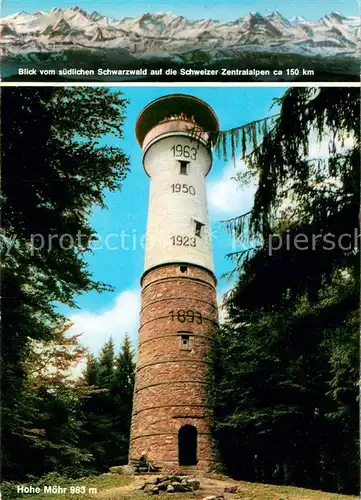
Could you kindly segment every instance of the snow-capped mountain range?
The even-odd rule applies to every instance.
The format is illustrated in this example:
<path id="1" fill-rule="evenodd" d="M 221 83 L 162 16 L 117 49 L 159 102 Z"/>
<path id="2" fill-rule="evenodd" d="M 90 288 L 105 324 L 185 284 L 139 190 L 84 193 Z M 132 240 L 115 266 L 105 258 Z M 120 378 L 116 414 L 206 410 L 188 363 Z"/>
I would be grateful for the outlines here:
<path id="1" fill-rule="evenodd" d="M 182 60 L 182 54 L 200 50 L 208 53 L 210 58 L 220 59 L 230 57 L 241 51 L 254 50 L 324 56 L 331 55 L 358 56 L 361 35 L 360 18 L 345 16 L 337 12 L 332 12 L 312 22 L 301 17 L 287 19 L 278 12 L 267 15 L 256 13 L 250 13 L 233 21 L 225 22 L 209 19 L 191 20 L 183 16 L 178 16 L 171 13 L 147 13 L 135 18 L 126 17 L 119 19 L 104 16 L 96 11 L 89 13 L 77 7 L 63 9 L 54 8 L 47 12 L 39 11 L 32 14 L 23 11 L 0 19 L 0 50 L 2 56 L 23 55 L 34 53 L 54 53 L 76 49 L 86 50 L 109 49 L 120 49 L 124 52 L 137 58 L 167 57 L 176 60 Z"/>

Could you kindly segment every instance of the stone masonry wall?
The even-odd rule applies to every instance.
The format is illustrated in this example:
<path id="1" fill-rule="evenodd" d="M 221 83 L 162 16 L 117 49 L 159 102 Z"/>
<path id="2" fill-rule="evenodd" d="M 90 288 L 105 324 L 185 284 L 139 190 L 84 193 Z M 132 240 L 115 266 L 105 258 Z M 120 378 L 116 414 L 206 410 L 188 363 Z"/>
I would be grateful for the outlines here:
<path id="1" fill-rule="evenodd" d="M 213 447 L 209 429 L 209 419 L 211 409 L 207 407 L 205 399 L 205 387 L 208 364 L 206 357 L 217 333 L 218 317 L 214 276 L 209 271 L 192 265 L 169 264 L 154 269 L 146 273 L 142 280 L 142 301 L 138 345 L 138 356 L 131 431 L 130 462 L 139 459 L 142 453 L 146 452 L 149 460 L 165 470 L 178 465 L 178 433 L 180 428 L 189 423 L 197 428 L 197 469 L 211 469 L 214 459 Z M 186 335 L 185 344 L 182 340 L 182 336 Z"/>

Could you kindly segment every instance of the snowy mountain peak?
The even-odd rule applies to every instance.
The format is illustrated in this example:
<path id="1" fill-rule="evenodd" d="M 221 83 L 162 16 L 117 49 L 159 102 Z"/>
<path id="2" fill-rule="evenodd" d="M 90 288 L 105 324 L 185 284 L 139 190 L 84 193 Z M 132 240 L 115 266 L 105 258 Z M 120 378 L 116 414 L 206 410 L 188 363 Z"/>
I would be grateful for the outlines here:
<path id="1" fill-rule="evenodd" d="M 104 16 L 99 13 L 100 12 L 94 11 L 90 14 L 89 18 L 94 21 L 98 21 L 105 18 L 104 17 Z"/>
<path id="2" fill-rule="evenodd" d="M 263 16 L 258 12 L 250 12 L 245 16 L 244 20 L 261 19 L 263 19 Z"/>
<path id="3" fill-rule="evenodd" d="M 174 14 L 170 12 L 159 11 L 154 13 L 151 15 L 158 17 L 164 17 L 168 16 L 175 17 L 175 15 Z"/>
<path id="4" fill-rule="evenodd" d="M 78 13 L 87 18 L 90 19 L 91 16 L 84 10 L 77 6 L 73 7 L 72 7 L 68 10 L 74 11 L 72 12 Z"/>
<path id="5" fill-rule="evenodd" d="M 295 16 L 291 18 L 290 19 L 289 21 L 294 25 L 308 23 L 308 22 L 304 17 L 300 16 Z"/>
<path id="6" fill-rule="evenodd" d="M 336 11 L 332 11 L 329 15 L 331 17 L 332 17 L 345 20 L 348 18 L 342 14 L 341 13 Z"/>
<path id="7" fill-rule="evenodd" d="M 240 28 L 248 33 L 244 40 L 248 43 L 253 43 L 257 44 L 264 43 L 268 39 L 273 39 L 277 38 L 282 37 L 282 23 L 277 23 L 263 16 L 257 12 L 255 13 L 250 13 L 245 17 L 243 22 L 240 24 Z"/>
<path id="8" fill-rule="evenodd" d="M 278 19 L 287 20 L 280 12 L 276 10 L 277 11 L 273 11 L 271 14 L 267 15 L 267 17 L 272 18 Z"/>
<path id="9" fill-rule="evenodd" d="M 277 21 L 281 21 L 279 22 L 286 24 L 284 25 L 289 25 L 291 24 L 290 21 L 279 12 L 277 11 L 275 11 L 266 17 L 269 19 Z"/>
<path id="10" fill-rule="evenodd" d="M 39 11 L 31 15 L 23 11 L 3 18 L 1 26 L 3 38 L 0 42 L 0 48 L 7 53 L 18 55 L 27 54 L 36 47 L 39 52 L 50 52 L 68 50 L 69 45 L 80 50 L 93 50 L 120 49 L 134 57 L 176 57 L 181 58 L 193 50 L 208 53 L 210 58 L 226 58 L 247 50 L 283 53 L 299 53 L 306 56 L 317 55 L 357 55 L 360 35 L 360 19 L 356 16 L 346 17 L 338 12 L 331 12 L 320 19 L 311 21 L 299 16 L 288 19 L 278 11 L 263 15 L 258 12 L 251 12 L 241 17 L 225 22 L 212 19 L 193 19 L 163 11 L 152 13 L 146 12 L 135 18 L 125 17 L 121 18 L 107 17 L 96 11 L 88 12 L 76 5 L 69 8 L 56 7 L 47 12 Z"/>
<path id="11" fill-rule="evenodd" d="M 326 25 L 343 24 L 344 21 L 347 21 L 348 18 L 337 12 L 332 12 L 328 14 L 322 17 L 321 16 L 320 22 Z"/>
<path id="12" fill-rule="evenodd" d="M 71 31 L 71 27 L 67 21 L 62 17 L 52 25 L 47 26 L 43 33 L 44 36 L 48 36 L 51 38 L 57 36 L 63 36 L 68 35 Z"/>

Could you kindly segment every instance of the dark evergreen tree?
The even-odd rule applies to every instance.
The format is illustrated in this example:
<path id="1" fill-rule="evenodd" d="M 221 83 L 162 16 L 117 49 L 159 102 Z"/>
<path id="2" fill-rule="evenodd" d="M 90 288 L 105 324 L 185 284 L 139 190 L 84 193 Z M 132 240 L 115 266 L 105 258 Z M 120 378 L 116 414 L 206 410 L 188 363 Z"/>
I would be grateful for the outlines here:
<path id="1" fill-rule="evenodd" d="M 126 334 L 120 347 L 120 351 L 116 358 L 115 377 L 112 393 L 115 404 L 114 423 L 114 427 L 121 438 L 121 442 L 118 453 L 118 463 L 127 463 L 128 458 L 130 430 L 132 410 L 133 397 L 135 377 L 135 369 L 134 354 L 129 337 Z"/>
<path id="2" fill-rule="evenodd" d="M 96 382 L 84 405 L 82 411 L 84 422 L 82 429 L 82 447 L 90 451 L 95 461 L 91 466 L 95 467 L 97 471 L 107 471 L 110 466 L 123 464 L 127 463 L 128 457 L 130 426 L 132 407 L 132 402 L 135 368 L 131 344 L 127 335 L 122 342 L 120 352 L 116 355 L 112 338 L 105 343 L 98 357 L 89 356 L 83 378 L 88 382 Z"/>
<path id="3" fill-rule="evenodd" d="M 113 341 L 111 337 L 104 345 L 100 352 L 97 364 L 97 374 L 98 386 L 109 391 L 113 388 L 114 384 L 115 372 L 115 349 Z"/>
<path id="4" fill-rule="evenodd" d="M 89 222 L 90 211 L 95 204 L 104 207 L 104 189 L 118 189 L 128 170 L 128 159 L 119 147 L 101 145 L 99 140 L 106 134 L 113 134 L 121 140 L 126 102 L 119 92 L 112 92 L 104 88 L 1 88 L 2 104 L 1 108 L 2 192 L 2 341 L 2 459 L 3 477 L 22 479 L 27 472 L 32 450 L 41 442 L 29 430 L 38 407 L 28 389 L 29 384 L 25 361 L 32 349 L 32 340 L 46 341 L 52 339 L 54 331 L 64 320 L 56 311 L 56 302 L 73 306 L 75 294 L 93 290 L 103 291 L 110 288 L 92 279 L 85 260 L 85 253 L 89 248 L 93 232 Z"/>
<path id="5" fill-rule="evenodd" d="M 91 354 L 88 354 L 86 362 L 86 367 L 83 376 L 85 383 L 89 386 L 96 386 L 98 382 L 98 368 L 97 361 L 95 356 Z"/>

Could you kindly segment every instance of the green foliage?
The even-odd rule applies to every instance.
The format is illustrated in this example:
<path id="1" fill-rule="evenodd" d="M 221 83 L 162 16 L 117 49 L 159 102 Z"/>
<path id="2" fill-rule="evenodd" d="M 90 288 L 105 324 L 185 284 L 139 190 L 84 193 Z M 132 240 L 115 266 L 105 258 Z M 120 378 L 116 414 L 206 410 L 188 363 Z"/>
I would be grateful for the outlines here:
<path id="1" fill-rule="evenodd" d="M 1 492 L 2 498 L 6 499 L 7 500 L 17 500 L 19 499 L 19 495 L 17 491 L 16 485 L 17 484 L 12 482 L 6 481 L 2 481 L 1 486 Z"/>
<path id="2" fill-rule="evenodd" d="M 3 226 L 5 243 L 17 243 L 4 256 L 5 280 L 16 274 L 17 280 L 16 284 L 24 295 L 22 302 L 35 307 L 39 300 L 43 300 L 45 319 L 53 319 L 56 315 L 49 301 L 56 300 L 73 306 L 73 293 L 94 289 L 101 290 L 104 286 L 91 280 L 83 256 L 90 244 L 92 231 L 88 221 L 90 211 L 95 203 L 104 207 L 104 189 L 118 189 L 127 171 L 128 159 L 118 147 L 100 145 L 99 141 L 105 134 L 114 133 L 120 140 L 126 101 L 117 93 L 112 93 L 104 88 L 75 88 L 3 89 L 2 117 L 3 123 L 2 141 L 3 159 Z M 44 239 L 43 249 L 33 249 L 31 238 L 40 234 Z M 63 234 L 75 244 L 65 251 L 61 247 L 60 238 Z M 39 322 L 43 327 L 36 335 L 45 334 L 43 322 Z M 41 241 L 39 236 L 34 245 Z M 77 238 L 80 231 L 81 239 Z"/>
<path id="3" fill-rule="evenodd" d="M 85 383 L 89 386 L 95 386 L 97 382 L 97 361 L 94 355 L 88 354 L 87 359 L 86 368 L 83 374 L 84 379 Z"/>
<path id="4" fill-rule="evenodd" d="M 113 340 L 109 339 L 104 345 L 98 357 L 88 357 L 87 365 L 83 377 L 87 383 L 91 382 L 93 389 L 84 403 L 82 409 L 84 421 L 81 442 L 84 449 L 89 450 L 94 460 L 90 465 L 91 470 L 103 472 L 107 470 L 109 466 L 127 463 L 128 457 L 129 441 L 135 373 L 134 355 L 129 338 L 125 335 L 118 354 L 116 355 Z"/>
<path id="5" fill-rule="evenodd" d="M 359 274 L 359 259 L 355 250 L 359 241 L 359 225 L 358 221 L 360 193 L 360 130 L 359 125 L 360 95 L 355 88 L 290 88 L 277 102 L 281 107 L 281 112 L 270 131 L 266 132 L 259 144 L 253 145 L 251 151 L 247 153 L 247 165 L 257 179 L 258 186 L 251 211 L 229 221 L 227 226 L 236 238 L 254 238 L 263 244 L 262 249 L 232 256 L 241 267 L 245 278 L 236 293 L 242 293 L 242 300 L 250 297 L 255 306 L 271 305 L 287 297 L 295 299 L 306 292 L 314 300 L 322 284 L 332 279 L 333 271 L 340 268 L 351 269 L 358 280 Z M 329 160 L 308 157 L 310 140 L 319 141 L 328 137 Z M 287 249 L 286 238 L 293 246 L 297 235 L 302 235 L 308 243 L 306 250 Z M 349 250 L 345 250 L 338 244 L 339 240 L 345 245 L 350 240 L 342 239 L 346 235 L 351 235 Z M 269 263 L 272 250 L 281 239 L 283 244 L 272 257 L 272 267 Z M 342 150 L 346 139 L 353 142 L 350 148 Z M 262 287 L 262 280 L 272 283 L 272 287 Z M 254 292 L 255 288 L 261 293 L 258 300 Z M 250 136 L 258 137 L 256 129 Z M 277 279 L 280 273 L 287 279 Z M 330 243 L 324 242 L 328 234 Z M 260 279 L 253 279 L 257 273 Z M 246 125 L 240 130 L 248 130 Z M 236 154 L 232 147 L 232 155 Z"/>
<path id="6" fill-rule="evenodd" d="M 246 124 L 241 127 L 237 127 L 226 131 L 221 131 L 215 135 L 211 134 L 210 138 L 214 143 L 215 150 L 218 156 L 222 156 L 224 161 L 227 161 L 230 149 L 231 156 L 234 163 L 235 163 L 237 153 L 240 148 L 241 152 L 241 157 L 245 159 L 250 146 L 254 151 L 257 149 L 260 136 L 265 136 L 269 133 L 270 129 L 279 115 L 274 115 L 260 120 L 256 120 Z"/>
<path id="7" fill-rule="evenodd" d="M 322 300 L 316 305 L 310 306 L 305 298 L 299 302 L 296 308 L 280 307 L 269 313 L 263 311 L 243 312 L 242 318 L 238 317 L 235 325 L 232 320 L 221 330 L 220 341 L 214 353 L 215 363 L 212 400 L 216 402 L 216 427 L 222 455 L 231 474 L 249 479 L 255 479 L 254 455 L 258 454 L 261 458 L 265 482 L 281 482 L 319 488 L 349 492 L 355 491 L 357 472 L 357 419 L 358 337 L 358 323 L 357 302 L 354 296 L 355 291 L 350 283 L 344 283 L 349 289 L 349 294 L 339 303 L 340 287 L 328 287 L 323 292 Z M 274 476 L 278 464 L 281 473 Z"/>
<path id="8" fill-rule="evenodd" d="M 56 473 L 49 473 L 39 478 L 32 476 L 28 476 L 28 481 L 27 486 L 39 487 L 42 491 L 45 486 L 59 485 L 62 488 L 67 488 L 67 494 L 62 493 L 50 495 L 53 500 L 60 500 L 71 496 L 72 500 L 86 500 L 94 498 L 94 494 L 90 489 L 95 488 L 98 494 L 104 491 L 128 485 L 134 480 L 129 476 L 123 476 L 112 474 L 94 475 L 86 477 L 79 477 L 76 479 L 72 479 L 67 476 Z M 18 500 L 21 498 L 34 500 L 38 499 L 45 500 L 49 499 L 49 493 L 25 494 L 21 494 L 17 493 L 17 488 L 18 483 L 4 482 L 1 485 L 2 498 L 5 500 Z M 85 493 L 76 494 L 70 492 L 70 487 L 84 487 Z"/>
<path id="9" fill-rule="evenodd" d="M 100 353 L 98 365 L 97 370 L 97 380 L 100 387 L 105 388 L 109 390 L 113 387 L 114 383 L 115 354 L 114 349 L 114 344 L 112 339 L 110 338 L 108 342 L 105 343 Z"/>
<path id="10" fill-rule="evenodd" d="M 69 440 L 71 448 L 75 444 L 73 414 L 66 414 L 66 401 L 60 393 L 52 394 L 49 390 L 35 395 L 26 362 L 33 351 L 34 341 L 50 342 L 65 319 L 56 311 L 56 302 L 75 307 L 74 295 L 93 290 L 100 291 L 109 289 L 108 285 L 92 280 L 84 257 L 91 242 L 92 229 L 89 223 L 90 212 L 95 204 L 104 207 L 104 191 L 119 189 L 128 169 L 128 159 L 119 147 L 101 145 L 101 139 L 107 134 L 112 134 L 121 139 L 126 101 L 119 92 L 112 92 L 104 88 L 33 88 L 2 88 L 1 131 L 2 167 L 2 232 L 1 236 L 2 286 L 2 384 L 5 389 L 2 395 L 3 415 L 2 440 L 4 477 L 22 478 L 30 463 L 33 468 L 41 450 L 48 457 L 41 461 L 46 470 L 56 467 L 66 458 L 65 463 L 80 462 L 75 450 L 64 447 L 64 442 Z M 57 438 L 32 431 L 42 421 L 50 425 L 53 407 L 63 418 Z"/>
<path id="11" fill-rule="evenodd" d="M 358 491 L 358 436 L 359 302 L 359 240 L 359 208 L 360 96 L 356 89 L 328 88 L 291 88 L 279 99 L 280 113 L 269 131 L 265 131 L 257 144 L 251 142 L 255 136 L 246 128 L 246 134 L 252 147 L 246 156 L 250 171 L 259 180 L 253 206 L 249 213 L 229 221 L 228 226 L 235 236 L 248 241 L 250 237 L 256 238 L 260 244 L 236 256 L 239 280 L 226 298 L 228 321 L 221 330 L 218 344 L 213 353 L 214 367 L 211 376 L 209 399 L 215 406 L 214 427 L 223 459 L 231 475 L 252 480 L 289 484 L 349 493 Z M 318 141 L 329 135 L 329 159 L 320 161 L 308 157 L 311 132 Z M 342 248 L 338 239 L 344 234 L 349 235 L 352 242 L 349 248 Z M 308 248 L 292 244 L 299 235 L 306 237 Z M 331 249 L 321 237 L 327 234 L 333 235 L 335 244 Z M 340 149 L 347 137 L 353 142 L 348 149 Z"/>

